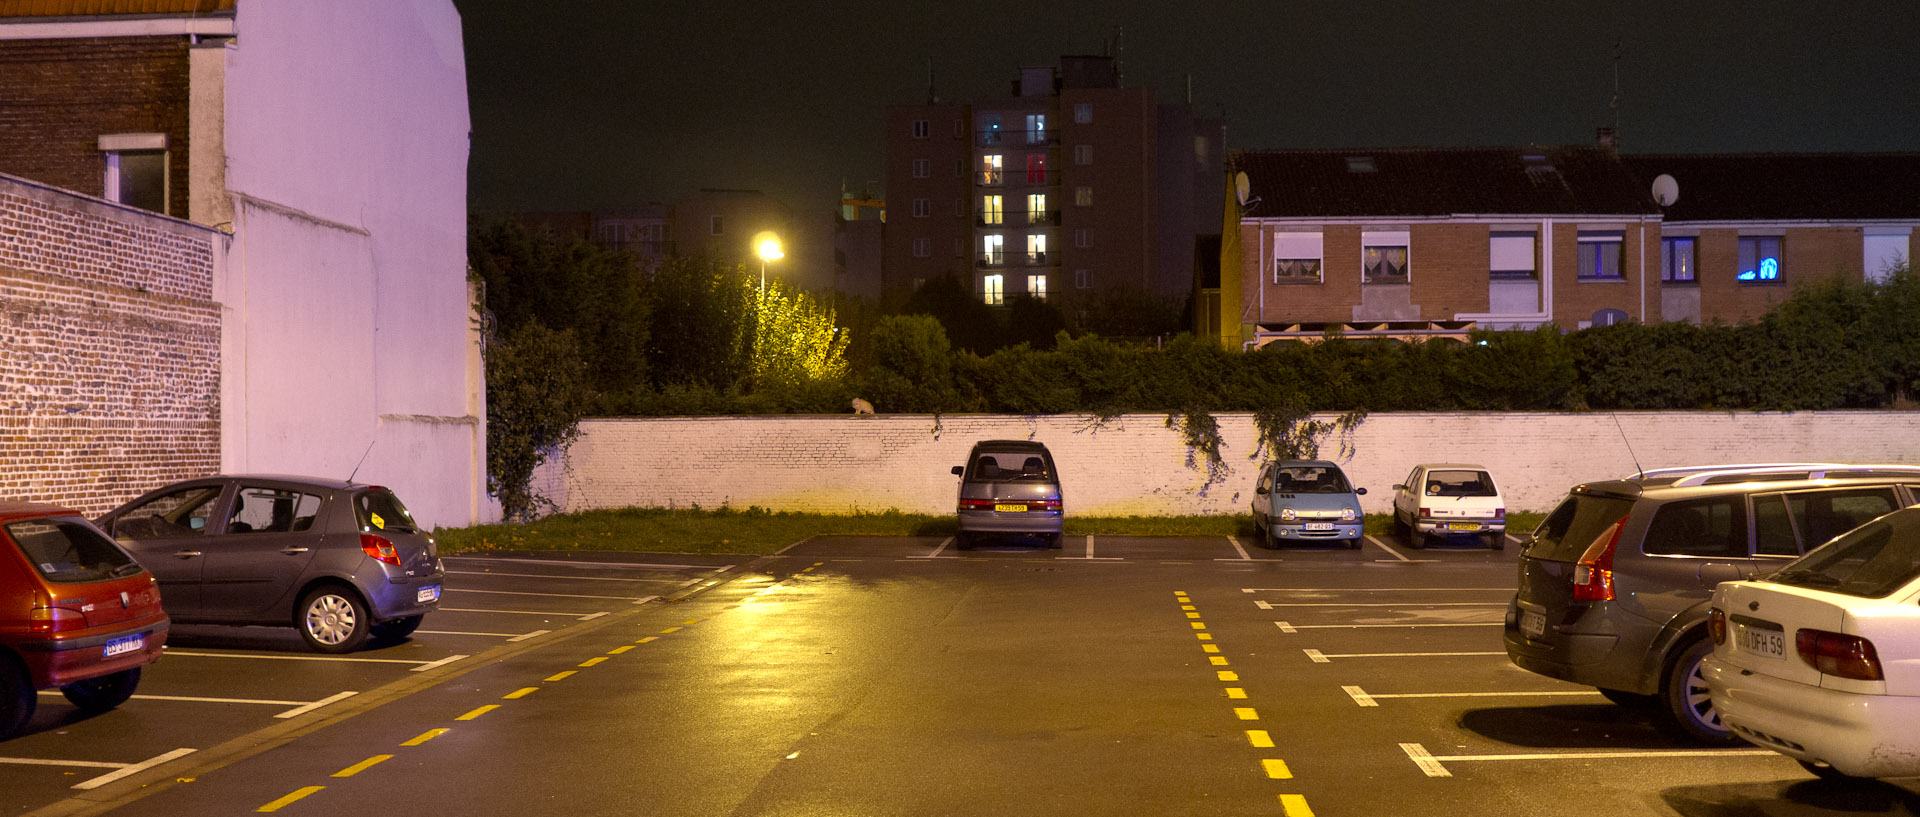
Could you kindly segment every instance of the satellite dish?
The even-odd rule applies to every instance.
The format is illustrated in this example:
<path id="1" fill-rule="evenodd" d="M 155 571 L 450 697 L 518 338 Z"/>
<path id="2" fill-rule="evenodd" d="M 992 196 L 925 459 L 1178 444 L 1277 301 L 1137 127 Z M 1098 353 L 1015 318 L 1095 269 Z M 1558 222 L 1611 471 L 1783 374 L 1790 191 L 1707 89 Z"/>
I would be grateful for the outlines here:
<path id="1" fill-rule="evenodd" d="M 1676 202 L 1679 194 L 1677 182 L 1673 176 L 1666 174 L 1661 174 L 1653 180 L 1651 191 L 1653 196 L 1660 206 L 1670 206 Z"/>
<path id="2" fill-rule="evenodd" d="M 1248 202 L 1250 190 L 1250 183 L 1246 172 L 1237 172 L 1235 175 L 1235 193 L 1237 201 L 1244 207 Z"/>

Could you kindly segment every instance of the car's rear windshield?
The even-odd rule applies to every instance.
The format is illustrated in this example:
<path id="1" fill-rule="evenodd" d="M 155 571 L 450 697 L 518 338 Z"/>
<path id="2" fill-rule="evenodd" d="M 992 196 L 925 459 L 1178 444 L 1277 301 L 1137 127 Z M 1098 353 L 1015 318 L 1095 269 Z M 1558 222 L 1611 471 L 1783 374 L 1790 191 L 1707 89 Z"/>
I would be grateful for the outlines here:
<path id="1" fill-rule="evenodd" d="M 1338 468 L 1322 466 L 1282 466 L 1275 469 L 1274 492 L 1279 493 L 1318 493 L 1333 494 L 1350 493 L 1352 489 L 1344 475 Z"/>
<path id="2" fill-rule="evenodd" d="M 1488 472 L 1476 470 L 1434 470 L 1427 473 L 1426 484 L 1421 488 L 1427 496 L 1452 497 L 1490 497 L 1498 495 L 1495 486 Z"/>
<path id="3" fill-rule="evenodd" d="M 1815 549 L 1764 580 L 1776 583 L 1870 598 L 1882 598 L 1894 593 L 1920 575 L 1920 508 L 1911 508 L 1870 522 Z"/>
<path id="4" fill-rule="evenodd" d="M 50 517 L 15 521 L 5 524 L 6 533 L 47 581 L 58 583 L 82 583 L 102 581 L 136 575 L 141 569 L 129 554 L 84 521 L 77 518 Z"/>
<path id="5" fill-rule="evenodd" d="M 1575 561 L 1600 536 L 1608 533 L 1610 527 L 1628 515 L 1634 503 L 1626 498 L 1588 494 L 1575 494 L 1570 496 L 1541 522 L 1527 551 L 1527 556 L 1537 559 L 1570 562 Z"/>
<path id="6" fill-rule="evenodd" d="M 417 525 L 406 508 L 390 490 L 380 487 L 372 487 L 361 491 L 355 496 L 354 503 L 359 525 L 363 531 L 397 530 L 407 532 L 418 532 Z"/>
<path id="7" fill-rule="evenodd" d="M 969 467 L 968 480 L 984 482 L 1051 482 L 1055 480 L 1047 457 L 1031 451 L 979 451 Z"/>

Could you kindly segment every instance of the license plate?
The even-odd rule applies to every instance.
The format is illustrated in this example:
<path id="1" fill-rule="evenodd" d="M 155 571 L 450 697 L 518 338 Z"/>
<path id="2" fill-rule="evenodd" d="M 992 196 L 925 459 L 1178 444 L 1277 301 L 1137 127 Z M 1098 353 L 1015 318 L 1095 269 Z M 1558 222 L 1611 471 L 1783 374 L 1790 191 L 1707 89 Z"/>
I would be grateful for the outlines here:
<path id="1" fill-rule="evenodd" d="M 1537 612 L 1522 610 L 1520 614 L 1519 623 L 1522 633 L 1529 637 L 1537 638 L 1544 635 L 1545 627 L 1545 619 L 1544 614 Z"/>
<path id="2" fill-rule="evenodd" d="M 1453 531 L 1477 531 L 1481 526 L 1477 523 L 1472 523 L 1454 522 L 1447 525 L 1448 530 Z"/>
<path id="3" fill-rule="evenodd" d="M 1744 653 L 1770 658 L 1784 658 L 1784 631 L 1735 623 L 1733 636 L 1736 649 Z"/>
<path id="4" fill-rule="evenodd" d="M 109 658 L 130 653 L 138 652 L 144 649 L 144 634 L 136 634 L 115 639 L 107 642 L 104 648 L 104 656 Z"/>
<path id="5" fill-rule="evenodd" d="M 417 592 L 416 599 L 417 603 L 424 603 L 436 601 L 439 597 L 441 588 L 437 585 L 420 588 Z"/>
<path id="6" fill-rule="evenodd" d="M 1028 506 L 1024 504 L 996 504 L 994 508 L 996 512 L 1027 512 Z"/>
<path id="7" fill-rule="evenodd" d="M 1303 524 L 1303 529 L 1307 531 L 1332 531 L 1335 527 L 1333 523 L 1327 522 L 1309 522 Z"/>

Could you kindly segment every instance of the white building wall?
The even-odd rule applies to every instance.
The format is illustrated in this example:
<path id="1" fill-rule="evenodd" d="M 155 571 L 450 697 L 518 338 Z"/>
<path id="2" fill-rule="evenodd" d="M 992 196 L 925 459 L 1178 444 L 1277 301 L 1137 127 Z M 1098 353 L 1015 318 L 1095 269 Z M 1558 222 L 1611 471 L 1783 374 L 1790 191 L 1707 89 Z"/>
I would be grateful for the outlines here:
<path id="1" fill-rule="evenodd" d="M 293 472 L 345 478 L 361 462 L 357 479 L 392 486 L 425 525 L 463 525 L 498 517 L 485 497 L 483 412 L 470 393 L 480 382 L 473 364 L 465 254 L 468 115 L 460 20 L 451 0 L 330 0 L 322 4 L 240 0 L 226 62 L 225 144 L 237 239 L 220 284 L 225 313 L 223 351 L 238 381 L 223 388 L 223 470 L 243 472 Z"/>
<path id="2" fill-rule="evenodd" d="M 534 486 L 568 511 L 622 507 L 749 507 L 834 513 L 890 510 L 935 514 L 953 512 L 956 482 L 949 469 L 963 462 L 973 441 L 984 439 L 1034 439 L 1048 445 L 1060 470 L 1069 515 L 1243 514 L 1250 506 L 1259 461 L 1253 458 L 1256 434 L 1250 413 L 1218 414 L 1225 478 L 1209 486 L 1204 460 L 1189 466 L 1187 448 L 1163 415 L 1126 415 L 1098 425 L 1088 416 L 883 415 L 878 417 L 775 417 L 588 420 L 565 462 L 551 463 L 535 476 Z M 1836 411 L 1787 413 L 1622 412 L 1617 414 L 1415 413 L 1371 415 L 1355 431 L 1351 458 L 1340 458 L 1338 440 L 1323 442 L 1322 457 L 1341 461 L 1351 480 L 1370 491 L 1361 501 L 1368 513 L 1388 512 L 1392 487 L 1421 462 L 1470 462 L 1489 467 L 1513 510 L 1549 511 L 1574 484 L 1632 474 L 1638 463 L 1646 468 L 1723 463 L 1822 461 L 1920 464 L 1920 412 Z"/>

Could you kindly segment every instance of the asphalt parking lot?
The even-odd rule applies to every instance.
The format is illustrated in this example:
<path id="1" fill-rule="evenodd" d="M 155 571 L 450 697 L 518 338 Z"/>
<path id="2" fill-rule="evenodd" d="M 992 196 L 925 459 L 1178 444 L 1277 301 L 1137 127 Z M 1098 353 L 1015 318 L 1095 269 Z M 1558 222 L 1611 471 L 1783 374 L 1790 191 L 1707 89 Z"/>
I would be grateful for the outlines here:
<path id="1" fill-rule="evenodd" d="M 826 803 L 856 814 L 1110 814 L 1737 815 L 1920 814 L 1914 781 L 1834 787 L 1768 751 L 1693 746 L 1590 691 L 1513 668 L 1499 642 L 1517 548 L 1441 547 L 1413 550 L 1372 539 L 1359 550 L 1261 549 L 1232 538 L 1078 537 L 1056 551 L 1002 545 L 958 553 L 943 539 L 835 537 L 799 543 L 775 557 L 489 555 L 451 558 L 443 605 L 408 642 L 338 657 L 309 654 L 291 631 L 180 627 L 130 703 L 101 717 L 81 718 L 56 695 L 46 698 L 27 735 L 0 745 L 0 803 L 8 814 L 162 814 L 390 807 L 393 784 L 407 787 L 413 814 L 467 813 L 473 802 L 493 802 L 501 814 L 543 811 L 772 815 Z M 617 745 L 622 763 L 541 764 L 533 758 L 576 757 Z"/>

